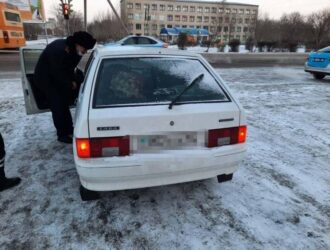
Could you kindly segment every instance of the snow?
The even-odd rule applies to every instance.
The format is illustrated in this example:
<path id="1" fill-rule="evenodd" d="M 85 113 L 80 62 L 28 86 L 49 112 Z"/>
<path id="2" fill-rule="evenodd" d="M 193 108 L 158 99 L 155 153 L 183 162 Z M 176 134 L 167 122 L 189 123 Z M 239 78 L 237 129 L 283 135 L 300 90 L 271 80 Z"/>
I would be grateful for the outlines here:
<path id="1" fill-rule="evenodd" d="M 156 249 L 326 249 L 330 248 L 330 98 L 330 80 L 316 81 L 300 67 L 276 67 L 272 68 L 227 68 L 218 70 L 246 109 L 248 118 L 248 154 L 231 182 L 219 184 L 213 179 L 189 183 L 127 191 L 106 192 L 102 194 L 102 199 L 94 202 L 81 202 L 78 189 L 79 183 L 72 157 L 72 147 L 57 142 L 50 114 L 26 116 L 19 74 L 0 73 L 0 130 L 4 136 L 7 149 L 6 170 L 8 176 L 20 176 L 24 180 L 19 187 L 0 193 L 0 249 L 43 249 L 48 248 L 71 249 L 131 249 L 149 248 Z"/>

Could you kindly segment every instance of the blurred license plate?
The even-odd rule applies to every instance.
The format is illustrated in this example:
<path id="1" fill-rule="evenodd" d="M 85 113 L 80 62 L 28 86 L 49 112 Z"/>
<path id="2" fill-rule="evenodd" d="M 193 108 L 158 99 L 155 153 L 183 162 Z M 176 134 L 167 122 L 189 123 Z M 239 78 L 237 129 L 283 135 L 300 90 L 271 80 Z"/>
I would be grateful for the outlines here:
<path id="1" fill-rule="evenodd" d="M 323 62 L 325 60 L 322 58 L 314 58 L 314 62 Z"/>
<path id="2" fill-rule="evenodd" d="M 185 147 L 193 147 L 197 146 L 197 132 L 179 132 L 177 133 L 172 133 L 164 135 L 155 135 L 139 136 L 137 137 L 138 143 L 138 151 L 152 150 L 173 149 L 179 149 Z"/>

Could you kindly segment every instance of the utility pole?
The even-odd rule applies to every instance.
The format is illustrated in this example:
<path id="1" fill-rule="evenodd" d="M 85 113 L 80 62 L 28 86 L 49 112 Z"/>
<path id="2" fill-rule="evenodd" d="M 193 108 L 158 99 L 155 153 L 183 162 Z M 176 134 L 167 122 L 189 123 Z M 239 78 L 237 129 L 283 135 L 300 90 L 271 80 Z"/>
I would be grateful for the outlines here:
<path id="1" fill-rule="evenodd" d="M 87 31 L 87 0 L 84 0 L 84 26 L 86 33 Z"/>

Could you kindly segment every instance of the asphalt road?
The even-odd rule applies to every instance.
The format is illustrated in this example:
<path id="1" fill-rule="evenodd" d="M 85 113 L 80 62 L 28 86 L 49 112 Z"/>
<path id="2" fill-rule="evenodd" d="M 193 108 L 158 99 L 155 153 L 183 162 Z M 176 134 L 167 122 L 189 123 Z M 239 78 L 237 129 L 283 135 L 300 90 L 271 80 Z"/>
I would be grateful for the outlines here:
<path id="1" fill-rule="evenodd" d="M 0 52 L 0 70 L 1 72 L 5 72 L 20 71 L 20 67 L 19 54 L 18 52 Z"/>

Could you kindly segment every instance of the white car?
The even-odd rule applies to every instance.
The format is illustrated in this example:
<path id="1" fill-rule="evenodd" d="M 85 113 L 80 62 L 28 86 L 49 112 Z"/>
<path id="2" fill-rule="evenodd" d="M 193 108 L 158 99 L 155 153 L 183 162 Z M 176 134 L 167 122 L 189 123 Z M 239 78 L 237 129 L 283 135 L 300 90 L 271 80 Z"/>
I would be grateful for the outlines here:
<path id="1" fill-rule="evenodd" d="M 179 183 L 217 177 L 219 182 L 230 180 L 244 157 L 246 149 L 246 119 L 243 109 L 228 87 L 206 60 L 200 55 L 187 52 L 172 51 L 167 49 L 124 48 L 103 48 L 94 50 L 87 63 L 85 80 L 81 88 L 77 103 L 74 124 L 74 160 L 81 183 L 81 195 L 83 200 L 93 199 L 97 193 L 94 191 L 105 191 L 131 189 Z M 47 108 L 33 91 L 32 70 L 40 52 L 29 48 L 22 48 L 21 53 L 23 76 L 23 88 L 27 113 L 32 114 L 42 112 Z"/>

